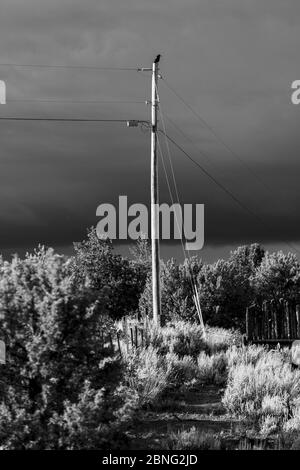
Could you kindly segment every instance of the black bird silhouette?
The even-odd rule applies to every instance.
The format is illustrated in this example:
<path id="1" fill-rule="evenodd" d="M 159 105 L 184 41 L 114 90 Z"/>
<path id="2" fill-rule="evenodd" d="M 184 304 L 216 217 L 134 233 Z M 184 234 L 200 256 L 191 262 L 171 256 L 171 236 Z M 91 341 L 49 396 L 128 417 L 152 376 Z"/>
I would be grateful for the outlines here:
<path id="1" fill-rule="evenodd" d="M 162 54 L 158 54 L 155 59 L 154 62 L 154 63 L 158 63 L 160 61 L 161 55 Z"/>

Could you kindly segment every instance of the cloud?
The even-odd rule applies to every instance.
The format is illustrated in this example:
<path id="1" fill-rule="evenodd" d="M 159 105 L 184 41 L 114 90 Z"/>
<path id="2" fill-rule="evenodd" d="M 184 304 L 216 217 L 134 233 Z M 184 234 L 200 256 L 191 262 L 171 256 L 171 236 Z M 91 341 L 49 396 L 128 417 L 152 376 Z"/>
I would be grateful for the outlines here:
<path id="1" fill-rule="evenodd" d="M 298 45 L 299 39 L 297 19 L 300 12 L 300 4 L 294 0 L 239 1 L 235 0 L 150 0 L 88 0 L 84 2 L 77 0 L 2 0 L 0 16 L 0 63 L 64 64 L 132 67 L 149 66 L 156 53 L 162 52 L 162 74 L 215 130 L 233 151 L 226 149 L 165 86 L 163 80 L 159 83 L 162 108 L 195 144 L 187 140 L 167 121 L 168 131 L 197 160 L 237 197 L 265 222 L 258 224 L 173 147 L 172 154 L 182 202 L 206 203 L 207 225 L 206 244 L 228 244 L 243 241 L 279 242 L 283 239 L 297 240 L 299 223 L 298 208 L 299 192 L 297 178 L 300 170 L 298 124 L 300 110 L 290 103 L 290 83 L 299 77 Z M 68 244 L 84 235 L 86 225 L 96 224 L 95 209 L 102 202 L 116 202 L 120 194 L 126 194 L 132 202 L 149 202 L 149 136 L 135 129 L 128 129 L 119 124 L 16 123 L 0 121 L 0 190 L 1 246 L 23 246 L 43 239 L 52 244 Z M 17 102 L 11 100 L 47 98 L 69 100 L 145 100 L 150 98 L 150 77 L 131 71 L 105 71 L 74 69 L 50 69 L 7 67 L 0 66 L 0 79 L 6 80 L 8 104 L 0 107 L 0 115 L 85 117 L 149 119 L 149 107 L 142 104 L 72 104 Z M 161 172 L 161 198 L 168 200 L 167 188 Z"/>

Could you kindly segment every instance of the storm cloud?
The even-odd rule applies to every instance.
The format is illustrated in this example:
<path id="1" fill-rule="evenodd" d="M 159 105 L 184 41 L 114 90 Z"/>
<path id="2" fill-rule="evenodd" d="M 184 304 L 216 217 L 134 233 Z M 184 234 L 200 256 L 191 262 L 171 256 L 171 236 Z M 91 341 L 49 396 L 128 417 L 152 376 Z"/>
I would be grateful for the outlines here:
<path id="1" fill-rule="evenodd" d="M 159 82 L 160 98 L 168 132 L 184 149 L 237 198 L 246 209 L 242 208 L 177 149 L 170 144 L 181 203 L 205 203 L 205 244 L 207 249 L 256 242 L 276 247 L 299 242 L 300 106 L 291 104 L 291 82 L 300 78 L 299 61 L 299 26 L 300 4 L 295 0 L 184 0 L 85 0 L 2 0 L 0 7 L 0 64 L 62 64 L 107 67 L 149 67 L 157 52 L 162 54 L 161 72 L 166 81 Z M 40 242 L 55 246 L 66 246 L 84 237 L 86 228 L 97 223 L 96 208 L 101 202 L 117 203 L 119 195 L 127 195 L 129 203 L 139 202 L 148 204 L 150 197 L 150 143 L 148 133 L 135 128 L 129 129 L 122 123 L 70 123 L 0 121 L 0 246 L 5 252 L 29 248 Z M 150 109 L 143 102 L 150 98 L 150 76 L 135 71 L 21 67 L 0 65 L 0 78 L 7 84 L 7 105 L 0 105 L 0 116 L 53 117 L 75 117 L 113 119 L 149 119 Z M 172 93 L 167 84 L 171 85 L 213 129 L 214 134 Z M 171 202 L 163 172 L 160 167 L 160 201 Z M 116 103 L 84 103 L 84 101 L 116 101 Z M 59 100 L 54 102 L 29 101 L 38 99 Z M 161 143 L 166 154 L 166 145 L 161 137 Z"/>

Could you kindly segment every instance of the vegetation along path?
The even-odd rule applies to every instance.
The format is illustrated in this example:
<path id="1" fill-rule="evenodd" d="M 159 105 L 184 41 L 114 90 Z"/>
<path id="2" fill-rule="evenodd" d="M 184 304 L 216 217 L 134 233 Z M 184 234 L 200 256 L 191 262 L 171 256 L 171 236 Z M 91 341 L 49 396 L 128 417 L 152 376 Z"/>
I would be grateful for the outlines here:
<path id="1" fill-rule="evenodd" d="M 168 445 L 168 441 L 172 435 L 184 431 L 188 431 L 194 428 L 199 432 L 210 435 L 221 436 L 229 441 L 234 440 L 233 436 L 237 435 L 241 426 L 241 421 L 233 419 L 227 415 L 221 401 L 223 390 L 215 385 L 203 385 L 205 386 L 192 388 L 180 394 L 170 394 L 168 400 L 162 402 L 160 410 L 147 411 L 140 414 L 139 419 L 135 424 L 130 433 L 134 444 L 134 448 L 150 449 L 160 449 Z"/>

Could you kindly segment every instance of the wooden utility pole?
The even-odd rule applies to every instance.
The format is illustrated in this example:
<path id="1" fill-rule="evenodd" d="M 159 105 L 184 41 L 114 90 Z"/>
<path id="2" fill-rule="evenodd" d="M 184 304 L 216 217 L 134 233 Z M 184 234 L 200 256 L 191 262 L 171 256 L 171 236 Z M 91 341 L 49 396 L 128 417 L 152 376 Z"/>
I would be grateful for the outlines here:
<path id="1" fill-rule="evenodd" d="M 158 180 L 157 157 L 157 116 L 158 96 L 157 92 L 158 72 L 158 65 L 160 56 L 157 56 L 153 63 L 152 70 L 152 87 L 151 110 L 151 236 L 152 258 L 152 286 L 153 308 L 153 320 L 156 325 L 160 325 L 161 316 L 160 283 L 160 264 L 159 241 L 159 207 Z"/>

